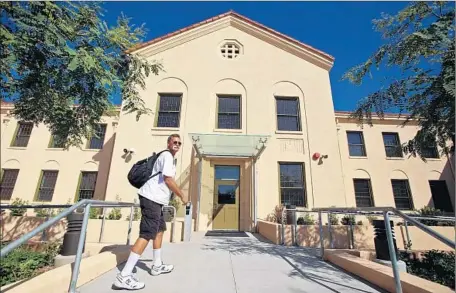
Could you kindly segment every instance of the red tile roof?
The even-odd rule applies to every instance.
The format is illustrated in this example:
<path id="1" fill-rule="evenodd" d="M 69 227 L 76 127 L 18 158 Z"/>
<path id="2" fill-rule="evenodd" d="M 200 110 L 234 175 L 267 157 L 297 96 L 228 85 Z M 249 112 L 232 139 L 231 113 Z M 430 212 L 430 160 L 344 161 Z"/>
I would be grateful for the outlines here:
<path id="1" fill-rule="evenodd" d="M 250 19 L 231 10 L 231 11 L 224 13 L 200 22 L 189 26 L 179 30 L 151 40 L 137 45 L 127 50 L 126 53 L 131 53 L 145 47 L 164 40 L 180 34 L 208 23 L 214 22 L 222 18 L 230 16 L 237 18 L 254 26 L 262 30 L 264 30 L 274 35 L 292 43 L 300 47 L 308 50 L 330 60 L 331 62 L 334 61 L 334 57 L 326 53 L 294 39 L 288 36 L 278 32 L 259 23 Z"/>

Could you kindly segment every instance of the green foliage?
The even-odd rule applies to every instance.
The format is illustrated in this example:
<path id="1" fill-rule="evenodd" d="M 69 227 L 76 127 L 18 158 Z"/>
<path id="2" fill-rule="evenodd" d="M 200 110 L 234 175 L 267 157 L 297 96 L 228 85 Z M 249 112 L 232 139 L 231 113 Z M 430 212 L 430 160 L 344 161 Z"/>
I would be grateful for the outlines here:
<path id="1" fill-rule="evenodd" d="M 102 211 L 102 209 L 100 208 L 95 208 L 91 207 L 89 213 L 89 219 L 99 219 L 101 215 Z"/>
<path id="2" fill-rule="evenodd" d="M 419 215 L 420 216 L 424 217 L 443 216 L 443 212 L 438 209 L 436 209 L 432 207 L 424 206 L 424 207 L 417 211 Z M 427 226 L 454 226 L 454 222 L 446 221 L 423 220 L 422 220 L 417 220 Z"/>
<path id="3" fill-rule="evenodd" d="M 54 217 L 56 215 L 53 209 L 51 208 L 35 208 L 34 211 L 36 213 L 36 217 L 44 217 L 42 218 L 50 217 Z"/>
<path id="4" fill-rule="evenodd" d="M 365 62 L 352 68 L 344 74 L 343 78 L 359 86 L 366 75 L 372 76 L 371 68 L 375 66 L 378 70 L 382 64 L 388 67 L 400 68 L 401 76 L 390 81 L 388 85 L 369 95 L 359 103 L 352 116 L 362 122 L 367 122 L 370 126 L 373 111 L 383 119 L 385 111 L 397 107 L 401 113 L 408 113 L 405 123 L 417 118 L 420 128 L 415 137 L 403 145 L 403 151 L 414 156 L 419 155 L 425 160 L 422 155 L 424 148 L 438 144 L 442 149 L 444 153 L 454 152 L 455 134 L 455 70 L 454 66 L 455 56 L 454 28 L 455 24 L 455 10 L 454 3 L 449 2 L 413 2 L 395 15 L 382 14 L 382 18 L 373 20 L 375 29 L 381 33 L 386 42 Z M 451 147 L 447 145 L 450 140 L 454 143 Z"/>
<path id="5" fill-rule="evenodd" d="M 354 215 L 345 215 L 341 220 L 342 225 L 355 225 L 356 222 L 355 217 Z"/>
<path id="6" fill-rule="evenodd" d="M 11 205 L 16 206 L 16 208 L 12 208 L 10 209 L 11 213 L 11 216 L 23 216 L 26 214 L 27 210 L 26 208 L 21 208 L 21 206 L 27 205 L 30 203 L 27 201 L 25 201 L 19 198 L 15 198 L 11 203 Z"/>
<path id="7" fill-rule="evenodd" d="M 57 143 L 64 143 L 65 147 L 81 145 L 84 137 L 89 138 L 93 133 L 103 114 L 110 114 L 112 109 L 111 96 L 120 94 L 123 100 L 124 110 L 129 113 L 136 112 L 137 120 L 141 115 L 151 113 L 139 95 L 140 88 L 145 89 L 145 79 L 152 73 L 156 75 L 163 70 L 161 63 L 149 61 L 134 54 L 126 54 L 127 50 L 138 44 L 145 35 L 144 26 L 136 27 L 130 24 L 130 19 L 122 15 L 118 18 L 116 26 L 110 28 L 102 19 L 103 11 L 99 2 L 64 2 L 33 1 L 29 2 L 0 2 L 2 20 L 0 28 L 2 39 L 0 43 L 0 68 L 2 75 L 0 81 L 1 99 L 13 99 L 15 106 L 13 113 L 17 119 L 46 124 L 57 139 Z"/>
<path id="8" fill-rule="evenodd" d="M 122 216 L 121 211 L 121 209 L 119 208 L 113 208 L 109 214 L 108 215 L 108 219 L 111 220 L 120 220 Z"/>
<path id="9" fill-rule="evenodd" d="M 297 225 L 315 225 L 316 222 L 315 221 L 312 215 L 308 213 L 306 213 L 303 217 L 299 217 L 297 221 Z"/>
<path id="10" fill-rule="evenodd" d="M 178 197 L 174 197 L 170 200 L 169 205 L 174 207 L 176 210 L 176 214 L 179 209 L 181 205 L 181 202 L 176 198 Z"/>
<path id="11" fill-rule="evenodd" d="M 451 251 L 449 252 L 434 250 L 424 252 L 422 260 L 410 257 L 410 254 L 405 252 L 401 252 L 400 257 L 406 264 L 408 273 L 410 273 L 417 276 L 443 285 L 455 289 L 455 253 Z"/>
<path id="12" fill-rule="evenodd" d="M 0 265 L 0 287 L 11 283 L 38 275 L 43 268 L 53 265 L 54 258 L 58 253 L 60 249 L 60 244 L 56 243 L 49 243 L 40 251 L 34 251 L 24 245 L 10 252 L 6 257 L 2 258 Z M 2 242 L 2 246 L 7 244 Z"/>
<path id="13" fill-rule="evenodd" d="M 267 221 L 274 223 L 282 224 L 283 216 L 285 207 L 282 205 L 277 205 L 274 209 L 272 213 L 268 214 L 266 218 Z"/>
<path id="14" fill-rule="evenodd" d="M 339 225 L 339 217 L 338 219 L 337 215 L 333 214 L 330 214 L 330 221 L 331 225 Z"/>

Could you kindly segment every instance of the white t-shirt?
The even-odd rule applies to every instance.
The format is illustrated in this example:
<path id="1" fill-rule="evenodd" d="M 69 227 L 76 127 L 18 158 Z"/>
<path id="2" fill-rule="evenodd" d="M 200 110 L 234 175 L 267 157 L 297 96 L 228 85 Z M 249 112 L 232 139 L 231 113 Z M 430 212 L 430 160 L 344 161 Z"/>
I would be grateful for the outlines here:
<path id="1" fill-rule="evenodd" d="M 167 185 L 164 181 L 164 176 L 170 177 L 174 178 L 176 171 L 173 155 L 169 151 L 165 151 L 158 157 L 154 165 L 152 175 L 153 175 L 161 171 L 162 173 L 148 180 L 138 191 L 139 195 L 144 197 L 159 204 L 168 205 L 170 200 L 171 192 Z"/>

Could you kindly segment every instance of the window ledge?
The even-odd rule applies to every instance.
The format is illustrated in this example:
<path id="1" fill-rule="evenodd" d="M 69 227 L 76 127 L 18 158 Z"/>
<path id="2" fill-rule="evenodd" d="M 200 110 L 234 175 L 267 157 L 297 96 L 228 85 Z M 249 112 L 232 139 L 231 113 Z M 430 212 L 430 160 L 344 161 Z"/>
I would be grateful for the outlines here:
<path id="1" fill-rule="evenodd" d="M 292 135 L 301 135 L 304 133 L 301 131 L 286 131 L 276 130 L 275 133 L 277 134 Z"/>
<path id="2" fill-rule="evenodd" d="M 440 158 L 425 158 L 427 162 L 428 161 L 442 161 L 442 159 Z"/>
<path id="3" fill-rule="evenodd" d="M 25 150 L 28 148 L 26 147 L 18 147 L 10 146 L 12 147 L 8 147 L 8 149 L 15 150 Z"/>
<path id="4" fill-rule="evenodd" d="M 151 131 L 179 131 L 179 128 L 177 127 L 155 127 L 151 128 Z"/>
<path id="5" fill-rule="evenodd" d="M 403 157 L 386 157 L 386 160 L 405 160 L 405 158 Z"/>
<path id="6" fill-rule="evenodd" d="M 47 148 L 44 150 L 49 151 L 65 151 L 65 149 L 63 148 Z"/>
<path id="7" fill-rule="evenodd" d="M 104 149 L 91 149 L 86 148 L 82 149 L 82 151 L 91 152 L 99 152 L 103 150 Z"/>
<path id="8" fill-rule="evenodd" d="M 366 156 L 349 156 L 349 159 L 368 159 L 368 157 Z"/>
<path id="9" fill-rule="evenodd" d="M 241 129 L 220 129 L 216 128 L 212 130 L 214 131 L 212 132 L 218 132 L 233 133 L 241 133 L 244 131 Z"/>

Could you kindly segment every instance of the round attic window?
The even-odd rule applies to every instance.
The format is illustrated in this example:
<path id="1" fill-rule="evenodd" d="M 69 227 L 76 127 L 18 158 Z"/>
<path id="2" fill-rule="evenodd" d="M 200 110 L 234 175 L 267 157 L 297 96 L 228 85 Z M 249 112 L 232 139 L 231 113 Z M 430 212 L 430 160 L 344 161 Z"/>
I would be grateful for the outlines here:
<path id="1" fill-rule="evenodd" d="M 223 43 L 220 48 L 220 51 L 223 57 L 227 59 L 234 59 L 238 57 L 240 55 L 241 51 L 240 45 L 236 44 L 238 43 L 230 42 L 225 42 L 227 43 Z"/>

